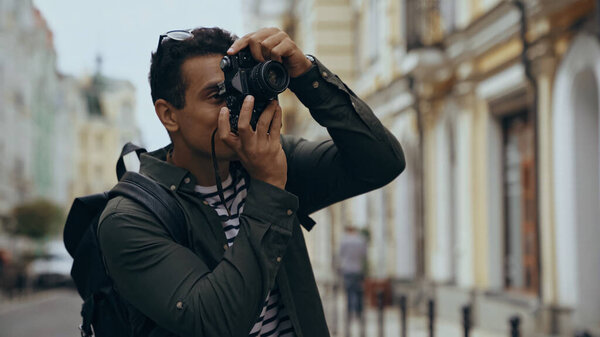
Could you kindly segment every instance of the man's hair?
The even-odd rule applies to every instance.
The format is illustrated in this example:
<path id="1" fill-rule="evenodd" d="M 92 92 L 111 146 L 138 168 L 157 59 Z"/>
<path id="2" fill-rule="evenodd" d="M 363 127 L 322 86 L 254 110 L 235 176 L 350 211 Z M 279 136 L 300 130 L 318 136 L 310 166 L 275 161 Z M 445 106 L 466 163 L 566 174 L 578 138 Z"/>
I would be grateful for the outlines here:
<path id="1" fill-rule="evenodd" d="M 211 55 L 226 55 L 227 50 L 238 37 L 227 31 L 216 27 L 211 28 L 197 28 L 192 31 L 193 37 L 182 41 L 164 38 L 161 44 L 158 48 L 151 56 L 151 64 L 149 78 L 153 103 L 162 98 L 172 104 L 175 108 L 180 109 L 185 106 L 185 97 L 186 83 L 181 71 L 181 66 L 187 59 L 198 56 Z"/>

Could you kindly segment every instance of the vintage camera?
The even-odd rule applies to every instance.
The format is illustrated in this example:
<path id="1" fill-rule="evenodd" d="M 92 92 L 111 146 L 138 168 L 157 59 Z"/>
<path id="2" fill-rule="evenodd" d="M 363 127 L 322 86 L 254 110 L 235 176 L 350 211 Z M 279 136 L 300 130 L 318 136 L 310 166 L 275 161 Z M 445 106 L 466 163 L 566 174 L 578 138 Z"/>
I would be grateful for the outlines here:
<path id="1" fill-rule="evenodd" d="M 224 56 L 220 63 L 220 67 L 224 73 L 225 78 L 224 81 L 218 84 L 219 90 L 219 95 L 224 96 L 228 107 L 230 111 L 230 125 L 233 132 L 237 133 L 238 121 L 241 107 L 244 99 L 247 95 L 251 95 L 255 97 L 254 106 L 250 123 L 254 130 L 261 114 L 270 101 L 277 99 L 277 95 L 282 92 L 288 87 L 290 79 L 287 71 L 281 63 L 271 60 L 261 63 L 255 60 L 252 56 L 249 48 L 245 48 L 234 55 L 228 56 Z"/>

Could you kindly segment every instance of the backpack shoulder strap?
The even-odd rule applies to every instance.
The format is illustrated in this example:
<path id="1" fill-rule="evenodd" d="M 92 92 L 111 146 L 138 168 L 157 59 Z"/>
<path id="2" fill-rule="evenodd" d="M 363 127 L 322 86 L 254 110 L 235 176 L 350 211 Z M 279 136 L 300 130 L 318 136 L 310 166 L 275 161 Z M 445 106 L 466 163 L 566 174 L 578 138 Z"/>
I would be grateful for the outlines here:
<path id="1" fill-rule="evenodd" d="M 187 231 L 185 225 L 186 222 L 184 213 L 182 208 L 175 198 L 156 182 L 140 174 L 133 172 L 125 172 L 119 182 L 109 193 L 110 198 L 120 195 L 137 202 L 158 218 L 173 239 L 178 243 L 184 246 L 189 247 Z"/>
<path id="2" fill-rule="evenodd" d="M 133 144 L 130 141 L 123 146 L 121 153 L 117 162 L 116 167 L 117 180 L 121 180 L 126 171 L 139 171 L 139 158 L 142 154 L 147 152 L 145 149 Z M 138 164 L 138 168 L 128 167 L 127 160 L 135 160 Z"/>

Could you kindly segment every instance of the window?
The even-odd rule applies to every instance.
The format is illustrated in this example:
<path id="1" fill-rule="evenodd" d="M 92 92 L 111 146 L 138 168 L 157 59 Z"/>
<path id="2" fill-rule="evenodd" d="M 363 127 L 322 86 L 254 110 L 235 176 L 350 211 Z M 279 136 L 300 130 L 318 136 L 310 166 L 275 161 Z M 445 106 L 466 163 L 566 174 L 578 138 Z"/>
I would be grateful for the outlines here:
<path id="1" fill-rule="evenodd" d="M 453 0 L 405 0 L 406 18 L 406 38 L 408 50 L 439 44 L 443 38 L 445 32 L 450 31 L 454 23 L 454 11 L 455 5 Z"/>
<path id="2" fill-rule="evenodd" d="M 516 115 L 508 117 L 503 120 L 504 145 L 503 156 L 504 174 L 503 172 L 504 192 L 505 226 L 504 282 L 506 288 L 536 294 L 539 287 L 539 261 L 538 246 L 536 181 L 534 132 L 532 122 L 525 111 Z"/>

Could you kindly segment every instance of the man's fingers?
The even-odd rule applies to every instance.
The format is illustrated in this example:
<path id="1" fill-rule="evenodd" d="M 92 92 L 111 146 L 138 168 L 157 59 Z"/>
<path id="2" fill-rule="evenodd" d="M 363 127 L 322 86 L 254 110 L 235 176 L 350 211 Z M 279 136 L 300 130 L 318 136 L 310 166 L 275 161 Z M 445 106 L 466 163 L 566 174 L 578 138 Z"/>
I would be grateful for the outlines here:
<path id="1" fill-rule="evenodd" d="M 279 139 L 282 126 L 282 112 L 281 105 L 277 104 L 272 122 L 271 123 L 269 134 L 270 140 L 274 142 L 278 142 L 281 140 Z"/>
<path id="2" fill-rule="evenodd" d="M 228 55 L 232 55 L 238 52 L 248 46 L 250 46 L 252 53 L 255 58 L 261 62 L 263 62 L 266 56 L 262 56 L 262 50 L 258 50 L 262 41 L 272 36 L 278 35 L 279 33 L 283 33 L 280 29 L 271 27 L 272 28 L 264 28 L 252 33 L 250 33 L 237 40 L 232 44 L 227 52 Z"/>
<path id="3" fill-rule="evenodd" d="M 237 148 L 237 137 L 231 133 L 231 130 L 229 120 L 229 112 L 228 108 L 224 107 L 220 111 L 218 119 L 218 128 L 217 135 L 221 141 L 232 148 Z"/>
<path id="4" fill-rule="evenodd" d="M 263 52 L 260 41 L 258 41 L 255 39 L 250 39 L 248 42 L 252 56 L 256 61 L 261 62 L 265 62 L 265 56 L 264 54 L 263 56 Z M 269 56 L 270 55 L 266 55 L 268 58 Z"/>
<path id="5" fill-rule="evenodd" d="M 277 45 L 282 41 L 288 37 L 288 36 L 285 32 L 281 31 L 277 33 L 264 39 L 261 43 L 263 47 L 271 49 Z"/>
<path id="6" fill-rule="evenodd" d="M 230 126 L 228 120 L 229 115 L 229 111 L 227 107 L 222 107 L 220 110 L 218 120 L 218 134 L 221 139 L 226 139 L 229 134 L 230 130 Z"/>
<path id="7" fill-rule="evenodd" d="M 254 97 L 248 94 L 245 98 L 241 107 L 238 122 L 238 132 L 240 136 L 244 141 L 250 137 L 251 137 L 254 132 L 251 127 L 250 124 L 251 117 L 254 105 Z"/>
<path id="8" fill-rule="evenodd" d="M 267 135 L 269 132 L 269 128 L 272 122 L 275 113 L 276 107 L 279 104 L 274 100 L 268 104 L 268 105 L 263 111 L 257 123 L 256 132 L 261 143 L 267 140 Z"/>
<path id="9" fill-rule="evenodd" d="M 235 41 L 234 42 L 230 47 L 227 52 L 228 55 L 233 55 L 235 54 L 248 45 L 248 41 L 251 35 L 252 34 L 248 34 Z"/>
<path id="10" fill-rule="evenodd" d="M 282 58 L 278 55 L 274 55 L 272 51 L 274 47 L 278 45 L 288 37 L 287 33 L 281 31 L 271 36 L 262 41 L 261 44 L 262 52 L 266 60 L 267 59 L 271 59 L 282 63 Z"/>
<path id="11" fill-rule="evenodd" d="M 280 60 L 293 54 L 296 48 L 294 42 L 289 39 L 284 39 L 277 45 L 271 50 L 271 54 L 273 58 L 273 59 L 278 58 Z"/>

